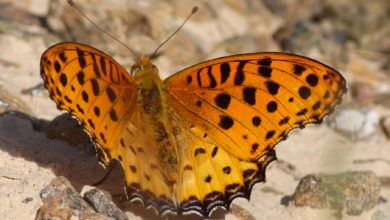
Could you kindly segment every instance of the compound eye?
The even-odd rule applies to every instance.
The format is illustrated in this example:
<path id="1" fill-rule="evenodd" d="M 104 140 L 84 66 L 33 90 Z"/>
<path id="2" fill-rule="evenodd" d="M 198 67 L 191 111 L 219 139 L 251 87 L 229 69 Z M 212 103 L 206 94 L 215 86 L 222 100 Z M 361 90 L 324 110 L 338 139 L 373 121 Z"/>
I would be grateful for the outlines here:
<path id="1" fill-rule="evenodd" d="M 135 76 L 138 71 L 139 73 L 140 67 L 139 65 L 133 65 L 131 68 L 130 72 L 132 76 Z"/>

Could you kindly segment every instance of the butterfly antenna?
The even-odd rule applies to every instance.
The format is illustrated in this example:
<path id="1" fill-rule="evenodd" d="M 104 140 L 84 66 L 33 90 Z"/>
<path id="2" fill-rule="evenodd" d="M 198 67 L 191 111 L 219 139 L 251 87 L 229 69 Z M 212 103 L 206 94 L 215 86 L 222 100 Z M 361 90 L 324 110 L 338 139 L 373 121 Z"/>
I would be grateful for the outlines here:
<path id="1" fill-rule="evenodd" d="M 190 13 L 184 21 L 176 30 L 176 31 L 172 33 L 169 37 L 158 46 L 151 56 L 152 57 L 156 54 L 159 49 L 164 45 L 179 31 L 180 31 L 180 30 L 190 18 L 190 17 L 198 11 L 198 7 L 196 6 L 195 5 L 192 9 L 191 13 Z"/>
<path id="2" fill-rule="evenodd" d="M 107 35 L 118 43 L 125 47 L 126 48 L 133 54 L 136 59 L 137 57 L 138 59 L 139 55 L 125 44 L 122 42 L 117 38 L 111 34 L 110 33 L 99 26 L 86 15 L 76 4 L 73 0 L 67 0 L 68 4 L 75 9 L 85 18 L 93 25 L 98 29 Z"/>

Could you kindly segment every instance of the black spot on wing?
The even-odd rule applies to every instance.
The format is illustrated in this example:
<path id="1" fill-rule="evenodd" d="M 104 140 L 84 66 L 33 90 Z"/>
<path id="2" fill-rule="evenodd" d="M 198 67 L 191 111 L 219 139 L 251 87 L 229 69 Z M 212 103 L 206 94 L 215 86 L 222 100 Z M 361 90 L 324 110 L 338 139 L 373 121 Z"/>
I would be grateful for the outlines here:
<path id="1" fill-rule="evenodd" d="M 243 70 L 247 62 L 248 61 L 243 60 L 241 61 L 240 61 L 237 67 L 234 79 L 234 85 L 240 85 L 244 82 L 245 78 L 245 75 Z"/>
<path id="2" fill-rule="evenodd" d="M 270 78 L 271 77 L 272 69 L 271 67 L 265 66 L 259 66 L 258 69 L 259 76 L 260 75 L 266 78 Z"/>
<path id="3" fill-rule="evenodd" d="M 295 114 L 298 116 L 301 116 L 306 114 L 307 112 L 308 114 L 308 110 L 305 108 L 304 108 Z"/>
<path id="4" fill-rule="evenodd" d="M 98 95 L 100 91 L 99 84 L 97 80 L 93 78 L 93 79 L 90 80 L 91 82 L 93 94 L 96 96 Z"/>
<path id="5" fill-rule="evenodd" d="M 243 100 L 247 103 L 251 105 L 255 105 L 256 103 L 256 88 L 252 87 L 244 87 L 242 93 L 243 91 Z"/>
<path id="6" fill-rule="evenodd" d="M 311 95 L 311 91 L 308 87 L 304 86 L 301 86 L 298 91 L 299 94 L 302 99 L 306 99 Z"/>
<path id="7" fill-rule="evenodd" d="M 299 64 L 294 64 L 293 67 L 293 73 L 298 76 L 300 76 L 306 69 L 305 67 Z"/>
<path id="8" fill-rule="evenodd" d="M 306 81 L 310 86 L 315 87 L 318 83 L 318 77 L 314 74 L 313 73 L 306 76 Z"/>
<path id="9" fill-rule="evenodd" d="M 56 87 L 56 92 L 58 96 L 62 96 L 62 94 L 59 88 L 60 87 Z"/>
<path id="10" fill-rule="evenodd" d="M 312 110 L 314 110 L 314 111 L 319 109 L 321 105 L 321 101 L 317 101 L 314 105 L 313 103 Z"/>
<path id="11" fill-rule="evenodd" d="M 266 140 L 270 139 L 271 138 L 275 135 L 276 131 L 275 130 L 272 130 L 268 131 L 265 138 L 266 138 Z"/>
<path id="12" fill-rule="evenodd" d="M 131 165 L 130 166 L 130 170 L 134 173 L 138 172 L 137 171 L 137 168 L 135 166 Z"/>
<path id="13" fill-rule="evenodd" d="M 259 116 L 255 116 L 252 118 L 252 122 L 253 126 L 258 127 L 261 123 L 261 118 Z"/>
<path id="14" fill-rule="evenodd" d="M 192 80 L 192 76 L 190 74 L 189 77 L 188 75 L 186 79 L 187 85 L 191 84 Z"/>
<path id="15" fill-rule="evenodd" d="M 210 84 L 209 83 L 209 88 L 215 88 L 217 85 L 217 83 L 212 73 L 212 66 L 209 66 L 208 69 L 208 73 L 207 71 L 208 75 Z"/>
<path id="16" fill-rule="evenodd" d="M 279 121 L 279 125 L 281 126 L 288 123 L 290 119 L 290 117 L 289 116 L 285 116 L 284 118 Z"/>
<path id="17" fill-rule="evenodd" d="M 191 171 L 193 169 L 192 166 L 188 165 L 187 164 L 184 168 L 185 171 Z"/>
<path id="18" fill-rule="evenodd" d="M 82 98 L 84 102 L 88 103 L 89 99 L 89 97 L 87 93 L 88 92 L 82 91 Z"/>
<path id="19" fill-rule="evenodd" d="M 66 95 L 64 97 L 65 101 L 69 103 L 70 104 L 72 104 L 72 100 Z"/>
<path id="20" fill-rule="evenodd" d="M 323 97 L 324 99 L 328 99 L 330 96 L 330 92 L 328 91 L 326 91 Z"/>
<path id="21" fill-rule="evenodd" d="M 272 62 L 272 59 L 268 57 L 258 60 L 258 65 L 265 66 L 269 66 L 267 67 L 271 66 Z"/>
<path id="22" fill-rule="evenodd" d="M 90 119 L 87 120 L 91 128 L 95 129 L 95 126 L 92 120 Z"/>
<path id="23" fill-rule="evenodd" d="M 200 154 L 205 154 L 206 152 L 204 148 L 196 148 L 194 152 L 194 155 L 195 157 Z"/>
<path id="24" fill-rule="evenodd" d="M 78 48 L 76 48 L 77 56 L 78 54 L 78 59 L 80 67 L 80 68 L 84 68 L 86 65 L 86 61 L 84 56 L 84 52 Z"/>
<path id="25" fill-rule="evenodd" d="M 115 109 L 111 109 L 111 111 L 109 113 L 110 117 L 112 121 L 118 121 L 118 117 L 116 112 Z"/>
<path id="26" fill-rule="evenodd" d="M 54 67 L 56 72 L 59 73 L 61 70 L 61 64 L 56 60 L 54 63 Z"/>
<path id="27" fill-rule="evenodd" d="M 257 152 L 255 151 L 259 148 L 259 144 L 257 143 L 253 143 L 251 147 L 251 153 Z"/>
<path id="28" fill-rule="evenodd" d="M 109 99 L 112 104 L 116 99 L 116 95 L 115 92 L 112 88 L 108 86 L 106 89 L 106 92 Z"/>
<path id="29" fill-rule="evenodd" d="M 65 63 L 67 60 L 67 58 L 64 52 L 60 52 L 62 53 L 59 53 L 59 57 L 62 62 Z"/>
<path id="30" fill-rule="evenodd" d="M 221 79 L 220 83 L 222 84 L 226 82 L 229 77 L 231 69 L 230 70 L 230 65 L 227 63 L 222 63 L 220 67 L 221 71 Z"/>
<path id="31" fill-rule="evenodd" d="M 100 78 L 101 76 L 99 68 L 96 62 L 94 62 L 93 65 L 93 69 L 96 76 L 96 77 Z"/>
<path id="32" fill-rule="evenodd" d="M 273 81 L 269 80 L 265 82 L 266 87 L 269 93 L 273 95 L 276 95 L 278 93 L 280 86 L 279 84 Z"/>
<path id="33" fill-rule="evenodd" d="M 85 74 L 82 70 L 77 73 L 77 78 L 78 82 L 80 85 L 84 85 L 85 81 Z"/>
<path id="34" fill-rule="evenodd" d="M 222 171 L 226 174 L 230 174 L 232 170 L 230 166 L 226 166 L 222 168 Z"/>
<path id="35" fill-rule="evenodd" d="M 216 96 L 214 100 L 216 105 L 221 108 L 223 109 L 227 109 L 229 107 L 231 99 L 231 96 L 229 94 L 225 93 L 221 93 Z"/>
<path id="36" fill-rule="evenodd" d="M 209 176 L 206 176 L 204 180 L 206 183 L 210 183 L 212 179 L 211 175 L 207 175 Z"/>
<path id="37" fill-rule="evenodd" d="M 105 76 L 107 75 L 106 62 L 104 58 L 105 57 L 100 57 L 100 64 L 102 71 Z"/>
<path id="38" fill-rule="evenodd" d="M 218 124 L 221 128 L 226 130 L 231 128 L 234 124 L 234 123 L 233 119 L 229 116 L 225 115 L 221 115 L 220 117 L 219 124 Z"/>
<path id="39" fill-rule="evenodd" d="M 83 108 L 80 108 L 82 107 L 78 104 L 76 104 L 76 107 L 78 111 L 82 114 L 84 114 L 85 113 Z"/>
<path id="40" fill-rule="evenodd" d="M 93 109 L 96 116 L 99 117 L 100 115 L 100 111 L 99 107 L 95 106 Z"/>
<path id="41" fill-rule="evenodd" d="M 218 148 L 219 147 L 215 146 L 212 151 L 211 156 L 214 157 L 215 157 L 218 151 Z"/>
<path id="42" fill-rule="evenodd" d="M 202 87 L 201 72 L 202 69 L 199 69 L 197 73 L 197 82 L 199 87 Z"/>
<path id="43" fill-rule="evenodd" d="M 276 102 L 274 101 L 270 101 L 267 105 L 267 111 L 271 113 L 275 112 L 276 111 L 278 106 Z"/>
<path id="44" fill-rule="evenodd" d="M 60 77 L 60 81 L 63 87 L 64 86 L 65 87 L 66 86 L 68 81 L 67 77 L 65 73 L 61 73 Z"/>

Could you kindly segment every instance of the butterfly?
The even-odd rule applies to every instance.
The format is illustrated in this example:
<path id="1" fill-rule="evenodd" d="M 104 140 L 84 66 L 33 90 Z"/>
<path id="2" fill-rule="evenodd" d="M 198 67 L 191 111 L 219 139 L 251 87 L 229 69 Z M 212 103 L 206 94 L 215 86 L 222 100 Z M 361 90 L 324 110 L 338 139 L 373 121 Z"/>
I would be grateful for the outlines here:
<path id="1" fill-rule="evenodd" d="M 169 213 L 185 213 L 194 212 L 207 217 L 217 206 L 228 209 L 233 199 L 240 197 L 249 199 L 252 188 L 258 182 L 265 181 L 265 171 L 268 164 L 276 158 L 274 149 L 275 145 L 286 138 L 289 132 L 295 128 L 301 128 L 310 123 L 318 123 L 336 107 L 346 90 L 346 81 L 338 71 L 317 61 L 302 56 L 285 53 L 269 52 L 233 55 L 205 61 L 182 70 L 164 80 L 160 78 L 157 67 L 152 63 L 148 56 L 140 56 L 129 72 L 106 53 L 84 44 L 67 42 L 54 45 L 43 53 L 40 64 L 42 78 L 51 98 L 59 109 L 65 110 L 78 119 L 95 144 L 100 161 L 106 165 L 112 160 L 120 161 L 125 177 L 126 193 L 130 201 L 141 201 L 147 208 L 152 207 L 161 215 Z"/>

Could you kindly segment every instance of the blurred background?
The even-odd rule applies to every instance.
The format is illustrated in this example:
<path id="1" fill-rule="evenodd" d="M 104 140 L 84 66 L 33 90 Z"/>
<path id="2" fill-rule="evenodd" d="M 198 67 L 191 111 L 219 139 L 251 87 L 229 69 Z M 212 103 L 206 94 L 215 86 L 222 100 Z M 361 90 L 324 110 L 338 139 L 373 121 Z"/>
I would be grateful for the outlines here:
<path id="1" fill-rule="evenodd" d="M 293 132 L 287 140 L 276 147 L 279 160 L 271 165 L 267 171 L 267 182 L 258 184 L 254 189 L 250 203 L 243 199 L 235 200 L 233 211 L 222 217 L 234 219 L 315 219 L 390 219 L 390 88 L 390 2 L 386 0 L 225 0 L 75 0 L 81 9 L 96 23 L 138 53 L 150 54 L 180 25 L 195 5 L 200 9 L 190 20 L 159 52 L 159 56 L 154 61 L 164 78 L 184 68 L 209 59 L 233 54 L 268 51 L 296 53 L 315 59 L 339 70 L 348 82 L 348 92 L 335 112 L 320 125 Z M 78 190 L 92 182 L 96 171 L 104 175 L 104 171 L 97 163 L 93 150 L 82 150 L 88 141 L 82 132 L 75 133 L 69 129 L 77 126 L 66 118 L 65 122 L 57 119 L 63 112 L 58 111 L 43 87 L 39 72 L 40 55 L 51 45 L 65 41 L 73 41 L 90 45 L 108 53 L 128 70 L 135 60 L 129 51 L 98 30 L 63 0 L 0 0 L 0 205 L 0 215 L 8 219 L 32 219 L 42 203 L 38 193 L 56 176 L 66 176 Z M 320 173 L 334 174 L 348 171 L 370 171 L 369 176 L 361 177 L 368 188 L 358 193 L 374 193 L 361 198 L 369 203 L 359 202 L 351 198 L 353 204 L 359 204 L 360 209 L 354 205 L 351 212 L 345 202 L 337 208 L 312 203 L 300 205 L 300 200 L 293 196 L 299 182 L 305 175 Z M 130 211 L 126 214 L 131 218 L 155 218 L 148 213 L 134 214 Z M 110 181 L 104 188 L 110 191 Z M 346 186 L 350 194 L 357 193 Z M 343 197 L 350 198 L 347 192 Z"/>

